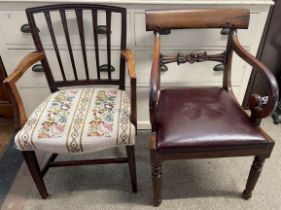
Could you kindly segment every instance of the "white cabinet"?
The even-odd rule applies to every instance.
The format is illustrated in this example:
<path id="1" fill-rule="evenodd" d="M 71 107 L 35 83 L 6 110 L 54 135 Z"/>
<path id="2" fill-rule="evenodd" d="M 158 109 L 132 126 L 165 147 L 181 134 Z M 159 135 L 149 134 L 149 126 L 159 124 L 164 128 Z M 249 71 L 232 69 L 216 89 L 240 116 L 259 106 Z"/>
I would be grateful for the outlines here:
<path id="1" fill-rule="evenodd" d="M 221 1 L 203 0 L 194 1 L 188 0 L 130 0 L 90 0 L 86 2 L 99 3 L 106 3 L 127 8 L 127 47 L 135 50 L 137 62 L 136 67 L 137 80 L 138 120 L 139 128 L 149 128 L 148 98 L 150 71 L 152 59 L 153 33 L 145 31 L 145 19 L 144 10 L 149 9 L 208 8 L 223 7 L 248 8 L 251 12 L 249 30 L 238 30 L 238 35 L 243 46 L 253 54 L 257 51 L 269 7 L 273 2 L 269 0 L 244 0 Z M 30 34 L 25 34 L 20 31 L 20 27 L 27 22 L 25 12 L 26 8 L 49 4 L 48 1 L 22 0 L 0 1 L 0 52 L 9 73 L 26 54 L 34 50 L 34 45 Z M 227 37 L 220 34 L 220 29 L 195 29 L 193 30 L 172 30 L 170 35 L 162 36 L 161 53 L 168 55 L 180 52 L 200 52 L 205 51 L 211 54 L 222 52 L 225 48 Z M 178 66 L 174 63 L 168 65 L 169 71 L 162 73 L 161 79 L 163 88 L 179 86 L 222 86 L 222 72 L 214 72 L 213 68 L 217 63 L 213 61 L 193 64 L 185 64 Z M 28 115 L 43 98 L 49 94 L 46 79 L 43 73 L 36 73 L 29 70 L 19 83 L 18 86 L 23 97 L 24 104 Z M 251 71 L 251 67 L 235 55 L 233 60 L 232 83 L 234 91 L 239 101 L 242 101 Z M 81 77 L 85 77 L 83 61 L 78 30 L 74 13 L 69 12 L 65 15 L 71 19 L 68 25 L 70 33 L 74 35 L 70 41 L 74 46 L 74 52 L 77 56 L 77 62 L 80 67 L 78 73 Z M 46 47 L 46 53 L 50 56 L 49 61 L 53 69 L 58 69 L 56 77 L 61 78 L 58 64 L 53 51 L 51 41 L 44 17 L 37 15 L 38 27 L 44 38 L 42 42 Z M 120 45 L 119 40 L 121 32 L 118 15 L 113 13 L 112 24 L 112 64 L 116 67 L 113 77 L 118 75 L 119 59 L 118 59 Z M 89 67 L 95 68 L 93 33 L 91 29 L 91 13 L 86 11 L 83 15 L 84 17 L 85 37 L 88 55 Z M 57 41 L 60 49 L 63 62 L 68 55 L 66 44 L 61 25 L 57 24 L 54 28 L 56 35 L 59 35 Z M 100 56 L 106 60 L 106 36 L 99 36 L 99 42 L 101 46 Z M 63 65 L 67 71 L 66 78 L 74 78 L 70 62 Z M 99 25 L 105 25 L 105 13 L 98 13 Z M 58 0 L 51 3 L 76 2 L 72 0 Z M 59 14 L 54 12 L 51 17 L 59 20 Z M 95 78 L 94 71 L 90 71 L 90 77 Z M 129 88 L 129 80 L 127 76 L 125 85 Z"/>

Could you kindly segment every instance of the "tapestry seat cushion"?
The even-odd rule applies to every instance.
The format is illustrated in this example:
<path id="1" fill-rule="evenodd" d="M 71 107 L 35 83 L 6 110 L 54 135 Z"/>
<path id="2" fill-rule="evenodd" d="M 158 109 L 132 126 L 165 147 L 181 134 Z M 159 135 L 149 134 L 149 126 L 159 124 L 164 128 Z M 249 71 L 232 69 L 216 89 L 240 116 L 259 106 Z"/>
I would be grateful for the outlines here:
<path id="1" fill-rule="evenodd" d="M 118 146 L 134 145 L 135 141 L 135 127 L 130 121 L 130 102 L 126 92 L 118 89 L 84 88 L 78 88 L 80 89 L 61 90 L 52 94 L 39 105 L 31 115 L 23 127 L 15 137 L 15 142 L 18 149 L 24 151 L 42 150 L 54 153 L 84 153 L 97 151 Z"/>

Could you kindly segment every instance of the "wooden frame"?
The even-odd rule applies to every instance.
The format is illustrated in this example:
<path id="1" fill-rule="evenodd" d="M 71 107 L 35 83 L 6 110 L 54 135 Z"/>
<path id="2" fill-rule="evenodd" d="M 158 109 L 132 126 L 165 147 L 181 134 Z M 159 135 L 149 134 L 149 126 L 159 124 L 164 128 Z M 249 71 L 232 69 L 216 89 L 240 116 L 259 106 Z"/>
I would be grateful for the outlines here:
<path id="1" fill-rule="evenodd" d="M 150 11 L 146 11 L 146 31 L 159 31 L 165 29 L 177 29 L 200 28 L 226 28 L 247 29 L 249 24 L 249 10 L 245 9 L 198 9 L 194 10 L 178 10 Z"/>
<path id="2" fill-rule="evenodd" d="M 13 118 L 13 108 L 11 103 L 8 98 L 6 91 L 5 92 L 3 82 L 7 75 L 6 70 L 3 62 L 1 56 L 0 57 L 0 80 L 1 84 L 0 85 L 0 116 L 4 116 L 6 118 Z"/>
<path id="3" fill-rule="evenodd" d="M 269 116 L 274 110 L 276 106 L 279 92 L 276 80 L 269 70 L 259 61 L 242 47 L 237 39 L 236 28 L 247 28 L 249 20 L 249 11 L 237 9 L 208 9 L 206 10 L 195 10 L 165 11 L 146 11 L 146 18 L 147 30 L 153 30 L 155 35 L 152 69 L 151 70 L 150 91 L 149 105 L 150 113 L 150 119 L 152 127 L 151 144 L 150 155 L 152 172 L 153 194 L 153 206 L 159 206 L 162 201 L 161 191 L 162 185 L 162 174 L 161 169 L 163 161 L 180 159 L 225 157 L 236 156 L 255 156 L 247 182 L 245 189 L 242 196 L 245 199 L 249 199 L 251 195 L 260 174 L 264 162 L 270 155 L 274 145 L 274 141 L 264 132 L 259 128 L 263 135 L 267 137 L 267 145 L 227 146 L 211 148 L 207 147 L 194 148 L 180 147 L 175 148 L 157 149 L 158 115 L 159 100 L 161 96 L 160 73 L 160 30 L 165 29 L 199 28 L 220 27 L 229 28 L 228 42 L 226 47 L 224 63 L 225 67 L 223 79 L 223 87 L 240 107 L 234 95 L 231 86 L 231 65 L 233 52 L 236 53 L 249 64 L 259 71 L 266 79 L 269 87 L 268 92 L 269 99 L 265 104 L 262 100 L 262 97 L 256 94 L 252 95 L 250 106 L 252 114 L 250 118 L 254 124 L 259 125 L 262 118 Z M 224 23 L 225 20 L 233 26 L 230 27 Z M 177 59 L 170 59 L 172 63 Z M 201 19 L 197 17 L 205 17 L 205 19 Z M 213 14 L 219 11 L 218 15 Z"/>
<path id="4" fill-rule="evenodd" d="M 81 4 L 70 4 L 68 5 L 54 5 L 27 9 L 27 14 L 32 34 L 37 50 L 36 52 L 33 52 L 24 57 L 15 69 L 4 81 L 4 85 L 11 99 L 11 101 L 14 107 L 14 112 L 16 123 L 16 129 L 18 130 L 23 127 L 27 119 L 21 97 L 16 86 L 16 83 L 27 70 L 34 64 L 40 61 L 43 65 L 44 69 L 51 92 L 57 91 L 60 86 L 99 84 L 109 85 L 118 85 L 120 89 L 125 90 L 125 75 L 124 71 L 125 67 L 125 60 L 127 60 L 128 70 L 131 82 L 131 122 L 137 127 L 136 104 L 136 86 L 135 63 L 135 57 L 133 51 L 127 50 L 126 47 L 126 9 L 122 8 L 99 5 Z M 120 76 L 119 80 L 111 80 L 110 76 L 110 72 L 108 72 L 109 80 L 92 80 L 88 78 L 84 80 L 67 81 L 64 77 L 64 81 L 54 81 L 51 70 L 48 64 L 44 50 L 39 37 L 33 17 L 33 13 L 43 12 L 47 20 L 48 27 L 51 35 L 58 60 L 60 60 L 59 52 L 57 52 L 57 46 L 54 35 L 52 36 L 52 27 L 48 19 L 50 19 L 49 14 L 49 10 L 59 10 L 61 14 L 63 14 L 64 9 L 75 9 L 77 16 L 78 22 L 81 21 L 82 8 L 95 10 L 94 14 L 96 14 L 96 10 L 101 9 L 106 10 L 107 14 L 111 14 L 111 11 L 116 11 L 121 13 L 122 23 L 121 53 L 120 56 Z M 44 176 L 50 167 L 70 166 L 81 165 L 99 164 L 122 163 L 128 163 L 130 174 L 132 189 L 133 192 L 137 192 L 137 184 L 135 160 L 135 152 L 134 145 L 130 146 L 126 146 L 127 157 L 104 159 L 87 160 L 65 161 L 54 161 L 59 154 L 52 154 L 41 171 L 34 151 L 21 151 L 35 183 L 42 198 L 47 198 L 48 194 L 43 179 Z M 86 53 L 85 44 L 83 36 L 83 28 L 80 27 L 81 42 L 83 54 Z M 68 48 L 71 56 L 71 46 L 68 42 Z M 108 46 L 107 50 L 110 51 L 110 41 L 108 41 Z M 111 57 L 107 53 L 109 65 Z M 87 66 L 87 62 L 84 54 L 84 62 Z M 63 75 L 63 67 L 59 69 Z M 62 20 L 65 22 L 64 15 L 62 15 Z M 107 39 L 111 36 L 107 34 Z M 98 46 L 96 46 L 96 50 L 98 50 Z"/>
<path id="5" fill-rule="evenodd" d="M 44 47 L 41 40 L 36 21 L 34 16 L 37 14 L 44 14 L 48 27 L 58 62 L 62 78 L 62 80 L 55 80 L 51 69 L 47 59 L 45 58 L 41 60 L 51 92 L 57 91 L 59 87 L 75 85 L 92 85 L 96 84 L 113 85 L 119 85 L 119 89 L 125 90 L 125 62 L 124 57 L 120 56 L 120 72 L 119 79 L 112 79 L 110 70 L 111 62 L 111 25 L 112 13 L 117 13 L 121 14 L 121 28 L 120 51 L 126 50 L 126 33 L 127 29 L 126 12 L 125 8 L 104 5 L 84 4 L 62 4 L 60 5 L 54 5 L 38 7 L 26 9 L 26 13 L 31 32 L 36 48 L 37 52 L 44 52 Z M 67 46 L 75 78 L 74 80 L 68 80 L 65 76 L 65 72 L 63 67 L 60 53 L 58 47 L 50 14 L 52 11 L 59 11 L 67 43 Z M 77 73 L 75 62 L 73 56 L 73 51 L 69 36 L 68 25 L 66 18 L 66 11 L 75 11 L 81 44 L 84 66 L 86 75 L 86 79 L 80 79 Z M 93 29 L 93 37 L 95 45 L 95 51 L 97 70 L 97 79 L 89 79 L 89 70 L 86 52 L 83 21 L 83 10 L 91 10 Z M 100 60 L 98 52 L 99 48 L 98 34 L 97 15 L 98 10 L 106 13 L 106 41 L 108 68 L 108 79 L 101 79 L 99 68 Z"/>

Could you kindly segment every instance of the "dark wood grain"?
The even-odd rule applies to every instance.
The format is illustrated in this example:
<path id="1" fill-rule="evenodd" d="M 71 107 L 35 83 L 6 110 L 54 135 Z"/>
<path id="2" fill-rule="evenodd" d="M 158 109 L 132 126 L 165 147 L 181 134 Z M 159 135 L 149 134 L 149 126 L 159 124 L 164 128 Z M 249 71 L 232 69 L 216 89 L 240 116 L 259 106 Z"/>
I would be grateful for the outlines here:
<path id="1" fill-rule="evenodd" d="M 72 67 L 75 80 L 78 80 L 77 72 L 75 63 L 72 49 L 72 45 L 71 45 L 69 33 L 67 21 L 66 17 L 65 12 L 64 10 L 60 10 L 60 14 L 63 27 L 66 40 L 69 54 L 71 62 Z"/>
<path id="2" fill-rule="evenodd" d="M 131 181 L 132 187 L 132 192 L 136 193 L 137 191 L 137 180 L 136 167 L 135 154 L 135 150 L 134 146 L 126 146 L 126 151 L 128 159 L 128 163 L 130 174 Z"/>
<path id="3" fill-rule="evenodd" d="M 265 159 L 270 157 L 274 144 L 274 140 L 259 127 L 260 119 L 271 114 L 276 105 L 278 97 L 278 90 L 276 80 L 266 67 L 243 48 L 239 42 L 236 33 L 236 28 L 247 28 L 249 21 L 249 11 L 242 9 L 208 9 L 204 10 L 190 10 L 146 11 L 146 24 L 147 30 L 153 30 L 155 35 L 153 57 L 151 72 L 149 104 L 150 118 L 152 129 L 150 155 L 152 174 L 153 196 L 153 206 L 159 206 L 162 201 L 162 162 L 169 160 L 204 158 L 231 157 L 244 156 L 256 156 L 242 197 L 246 199 L 250 198 L 253 190 L 260 174 L 262 165 Z M 264 137 L 263 143 L 259 144 L 239 144 L 219 142 L 211 146 L 200 144 L 201 139 L 203 141 L 208 138 L 204 132 L 205 127 L 199 124 L 195 130 L 191 130 L 187 125 L 184 129 L 187 133 L 185 137 L 180 133 L 184 131 L 175 131 L 177 127 L 183 128 L 176 121 L 169 127 L 164 129 L 164 124 L 170 119 L 174 120 L 174 118 L 160 118 L 163 116 L 179 116 L 180 112 L 184 117 L 178 121 L 183 124 L 185 119 L 190 117 L 184 115 L 186 110 L 178 110 L 171 105 L 168 110 L 164 109 L 167 112 L 163 113 L 162 108 L 169 98 L 161 99 L 166 91 L 161 94 L 160 71 L 161 56 L 160 53 L 160 31 L 164 29 L 214 28 L 229 28 L 228 32 L 223 35 L 229 35 L 225 52 L 214 56 L 210 60 L 222 62 L 224 66 L 222 89 L 228 96 L 239 112 L 245 116 L 251 125 L 256 130 Z M 232 90 L 231 77 L 233 51 L 239 56 L 256 69 L 261 72 L 268 82 L 269 99 L 267 104 L 263 104 L 261 95 L 253 95 L 250 104 L 252 114 L 249 118 L 244 112 L 234 95 Z M 192 63 L 208 60 L 206 53 L 196 54 L 188 54 L 173 56 L 162 56 L 162 64 L 173 62 L 177 62 L 179 64 L 187 62 Z M 171 100 L 175 103 L 187 103 L 186 109 L 190 108 L 188 104 L 197 104 L 201 97 L 189 97 L 189 99 L 183 100 L 184 96 L 175 94 Z M 180 146 L 191 133 L 194 133 L 195 138 L 193 146 Z M 168 135 L 164 132 L 170 132 L 169 146 L 160 146 L 163 141 L 163 136 Z M 215 114 L 212 118 L 213 128 L 220 127 L 216 122 Z M 221 107 L 220 112 L 226 111 L 230 107 Z M 236 123 L 230 116 L 229 123 Z M 204 118 L 204 113 L 199 113 L 200 118 Z M 211 134 L 208 141 L 214 141 Z M 203 132 L 204 139 L 199 138 Z M 192 123 L 199 123 L 195 119 Z M 179 91 L 171 89 L 170 92 L 175 91 Z M 195 98 L 198 101 L 191 101 Z M 222 135 L 227 135 L 221 131 Z M 240 135 L 238 130 L 236 135 Z M 196 136 L 197 131 L 198 139 Z"/>
<path id="4" fill-rule="evenodd" d="M 45 199 L 49 196 L 48 195 L 46 188 L 40 168 L 37 160 L 36 155 L 34 151 L 23 151 L 22 154 L 29 169 L 35 184 L 40 194 L 42 199 Z"/>
<path id="5" fill-rule="evenodd" d="M 267 103 L 268 104 L 262 104 L 261 98 L 262 97 L 257 94 L 253 94 L 250 98 L 249 106 L 252 113 L 251 117 L 254 121 L 258 122 L 260 118 L 264 118 L 272 114 L 275 109 L 276 108 L 279 97 L 279 91 L 277 82 L 274 76 L 270 70 L 262 63 L 259 61 L 252 55 L 245 50 L 240 43 L 235 32 L 231 34 L 231 44 L 233 48 L 234 51 L 243 59 L 261 74 L 265 78 L 268 85 L 268 93 L 269 99 Z"/>
<path id="6" fill-rule="evenodd" d="M 196 9 L 192 10 L 164 10 L 146 11 L 146 31 L 159 31 L 165 29 L 176 29 L 199 28 L 232 28 L 247 29 L 249 24 L 249 20 L 250 14 L 249 10 L 245 9 Z"/>
<path id="7" fill-rule="evenodd" d="M 83 18 L 83 14 L 82 9 L 75 9 L 76 16 L 78 25 L 79 32 L 81 45 L 83 58 L 84 62 L 84 66 L 86 75 L 86 79 L 89 80 L 89 73 L 87 57 L 86 51 L 85 40 L 84 27 Z"/>
<path id="8" fill-rule="evenodd" d="M 48 27 L 51 37 L 53 44 L 54 49 L 56 54 L 59 65 L 63 80 L 65 81 L 66 79 L 64 70 L 59 51 L 56 39 L 54 32 L 54 31 L 51 18 L 49 11 L 45 11 L 44 13 Z"/>
<path id="9" fill-rule="evenodd" d="M 156 122 L 157 117 L 156 115 L 158 103 L 160 96 L 160 48 L 160 35 L 157 31 L 155 34 L 155 41 L 153 55 L 153 61 L 151 69 L 150 86 L 149 102 L 150 120 L 152 127 L 152 131 L 155 131 L 157 128 L 157 120 Z"/>
<path id="10" fill-rule="evenodd" d="M 4 88 L 3 81 L 6 79 L 7 75 L 5 67 L 1 57 L 0 55 L 0 116 L 4 116 L 6 118 L 12 118 L 13 116 L 13 109 L 12 105 Z"/>
<path id="11" fill-rule="evenodd" d="M 37 51 L 29 54 L 24 58 L 10 75 L 5 79 L 4 84 L 14 106 L 14 110 L 17 124 L 17 130 L 23 127 L 27 119 L 22 101 L 16 86 L 17 80 L 36 62 L 41 61 L 51 92 L 55 92 L 61 87 L 84 85 L 116 85 L 120 89 L 125 90 L 125 59 L 128 63 L 128 72 L 131 82 L 131 99 L 132 109 L 130 119 L 137 129 L 136 102 L 136 85 L 135 62 L 135 57 L 133 52 L 126 49 L 126 8 L 102 5 L 88 4 L 63 4 L 61 5 L 56 5 L 31 8 L 26 10 L 28 20 L 31 32 Z M 50 167 L 69 166 L 96 164 L 121 163 L 128 163 L 133 193 L 137 191 L 137 186 L 134 145 L 131 145 L 126 148 L 127 153 L 127 157 L 123 157 L 103 159 L 66 161 L 54 161 L 58 154 L 52 154 L 41 171 L 34 151 L 26 151 L 22 152 L 31 174 L 39 192 L 42 198 L 46 198 L 48 196 L 43 177 L 47 172 Z M 99 69 L 100 58 L 99 53 L 97 26 L 97 12 L 100 11 L 106 12 L 107 34 L 107 55 L 108 65 L 111 66 L 111 19 L 112 13 L 117 13 L 121 14 L 121 29 L 120 50 L 123 54 L 120 53 L 120 77 L 116 79 L 112 79 L 110 70 L 108 73 L 108 79 L 101 79 Z M 46 56 L 45 51 L 38 32 L 36 22 L 34 16 L 37 14 L 44 14 L 51 37 L 55 52 L 59 65 L 63 80 L 54 79 L 54 73 L 55 69 L 51 69 Z M 59 12 L 70 58 L 74 75 L 74 80 L 66 78 L 62 63 L 61 55 L 60 55 L 51 17 L 51 11 Z M 85 38 L 83 15 L 83 10 L 88 10 L 92 11 L 92 16 L 96 59 L 97 79 L 90 79 L 87 57 L 87 52 Z M 75 11 L 81 46 L 86 78 L 87 79 L 80 79 L 77 70 L 78 66 L 75 63 L 75 55 L 73 52 L 73 47 L 71 41 L 66 14 L 69 11 Z"/>
<path id="12" fill-rule="evenodd" d="M 97 10 L 95 9 L 93 9 L 92 12 L 93 31 L 94 38 L 95 50 L 96 65 L 97 73 L 97 77 L 99 81 L 100 79 L 100 71 L 99 66 L 100 68 L 99 57 L 99 45 L 98 38 L 97 27 L 98 27 L 97 23 L 98 19 L 97 14 Z"/>
<path id="13" fill-rule="evenodd" d="M 251 168 L 247 182 L 245 190 L 243 192 L 242 197 L 247 200 L 248 199 L 252 197 L 252 192 L 254 188 L 261 173 L 263 165 L 265 161 L 265 158 L 261 156 L 256 156 L 251 167 Z"/>
<path id="14" fill-rule="evenodd" d="M 120 55 L 120 71 L 119 78 L 112 80 L 111 76 L 110 68 L 108 68 L 108 79 L 101 79 L 99 70 L 100 64 L 99 47 L 99 39 L 97 31 L 97 11 L 106 12 L 106 25 L 107 31 L 106 35 L 107 41 L 107 65 L 111 66 L 112 61 L 111 60 L 111 24 L 112 14 L 120 14 L 121 29 L 120 46 L 121 51 L 126 49 L 126 9 L 124 8 L 104 5 L 86 4 L 64 4 L 60 5 L 54 5 L 31 8 L 27 9 L 26 11 L 33 39 L 38 52 L 44 52 L 44 46 L 41 41 L 40 34 L 36 29 L 37 25 L 34 15 L 43 13 L 47 14 L 47 23 L 54 46 L 60 69 L 63 69 L 63 67 L 59 53 L 51 22 L 52 11 L 60 12 L 61 21 L 70 57 L 70 60 L 74 74 L 74 78 L 77 83 L 76 85 L 82 85 L 97 84 L 96 80 L 104 81 L 104 84 L 108 84 L 112 81 L 112 86 L 116 84 L 115 80 L 118 80 L 119 89 L 125 90 L 125 59 Z M 75 11 L 77 25 L 82 53 L 83 64 L 85 71 L 86 79 L 87 82 L 83 82 L 85 79 L 79 78 L 75 55 L 73 52 L 74 47 L 70 40 L 71 35 L 69 29 L 69 24 L 65 13 L 71 11 Z M 92 11 L 92 16 L 93 34 L 96 63 L 96 67 L 89 69 L 88 62 L 87 49 L 86 45 L 83 13 L 86 9 Z M 54 70 L 48 62 L 47 57 L 41 60 L 50 89 L 53 92 L 57 91 L 60 87 L 68 86 L 73 83 L 72 79 L 62 76 L 63 80 L 54 77 Z M 90 69 L 94 69 L 96 69 L 97 79 L 90 79 Z M 102 84 L 102 81 L 97 83 Z M 69 75 L 65 72 L 66 75 Z"/>
<path id="15" fill-rule="evenodd" d="M 223 76 L 223 87 L 227 90 L 232 92 L 231 76 L 232 68 L 233 49 L 231 46 L 231 36 L 234 32 L 235 31 L 231 30 L 230 29 L 229 34 L 226 49 L 226 54 L 225 68 Z"/>
<path id="16" fill-rule="evenodd" d="M 107 53 L 108 75 L 108 79 L 111 80 L 111 70 L 110 72 L 111 66 L 111 16 L 112 16 L 110 11 L 106 11 L 106 30 L 107 34 L 106 32 L 107 44 Z"/>

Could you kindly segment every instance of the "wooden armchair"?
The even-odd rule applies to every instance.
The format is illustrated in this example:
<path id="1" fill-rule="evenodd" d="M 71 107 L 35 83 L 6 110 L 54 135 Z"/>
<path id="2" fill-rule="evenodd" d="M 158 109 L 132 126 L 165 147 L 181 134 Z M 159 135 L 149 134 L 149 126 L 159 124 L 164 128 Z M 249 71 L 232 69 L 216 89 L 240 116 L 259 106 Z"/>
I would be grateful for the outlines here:
<path id="1" fill-rule="evenodd" d="M 128 163 L 133 193 L 137 191 L 137 185 L 134 147 L 137 124 L 136 111 L 136 77 L 134 68 L 135 64 L 134 52 L 126 49 L 126 9 L 117 7 L 89 4 L 67 4 L 38 7 L 27 9 L 26 12 L 30 29 L 37 51 L 31 53 L 26 56 L 4 82 L 13 104 L 17 125 L 19 131 L 15 137 L 17 148 L 22 151 L 23 156 L 42 198 L 47 198 L 48 194 L 44 183 L 43 177 L 50 167 L 85 165 L 94 164 Z M 52 94 L 38 106 L 31 116 L 27 118 L 21 98 L 16 86 L 18 79 L 34 64 L 39 61 L 42 63 L 45 75 Z M 93 152 L 120 146 L 126 147 L 127 157 L 87 160 L 55 161 L 58 154 L 66 153 L 72 155 Z M 111 21 L 114 14 L 118 14 L 120 18 L 121 39 L 119 50 L 119 73 L 112 72 Z M 86 43 L 84 13 L 91 16 L 92 24 L 94 57 L 90 57 L 88 47 Z M 39 30 L 48 30 L 56 61 L 46 55 L 41 37 L 47 34 L 40 34 Z M 41 171 L 35 153 L 36 149 L 53 153 Z M 79 65 L 75 52 L 71 39 L 72 34 L 80 38 L 81 50 L 83 65 Z M 101 66 L 101 60 L 99 40 L 100 29 L 102 29 L 102 35 L 106 40 L 105 52 L 107 63 Z M 131 84 L 131 94 L 129 99 L 125 91 L 125 62 L 126 60 Z M 36 21 L 36 15 L 42 15 L 47 23 L 45 28 L 39 28 Z M 106 25 L 102 27 L 98 26 L 98 17 L 101 12 L 105 13 Z M 61 51 L 58 40 L 61 36 L 65 38 L 65 51 Z M 70 21 L 78 26 L 77 34 L 70 33 Z M 54 29 L 59 23 L 62 27 L 59 38 Z M 89 59 L 96 61 L 94 66 L 89 65 Z M 51 68 L 55 62 L 59 63 L 59 68 Z M 58 14 L 59 19 L 55 21 L 54 14 Z M 89 87 L 78 87 L 83 85 L 96 85 Z M 71 11 L 74 17 L 69 17 Z M 66 62 L 70 68 L 65 68 Z M 68 89 L 60 89 L 65 86 Z"/>
<path id="2" fill-rule="evenodd" d="M 196 158 L 207 158 L 237 156 L 255 156 L 242 198 L 246 199 L 250 198 L 259 176 L 265 159 L 270 157 L 274 142 L 259 126 L 261 119 L 270 115 L 275 108 L 278 98 L 278 88 L 275 78 L 267 68 L 253 56 L 246 51 L 240 44 L 237 37 L 236 29 L 247 29 L 249 22 L 249 11 L 245 9 L 208 9 L 200 10 L 146 11 L 146 31 L 154 31 L 155 41 L 151 73 L 149 106 L 152 129 L 151 142 L 151 159 L 153 190 L 153 202 L 155 206 L 160 205 L 161 201 L 162 174 L 161 169 L 163 161 L 168 160 Z M 228 39 L 225 53 L 210 55 L 206 53 L 194 54 L 180 54 L 173 56 L 160 55 L 160 30 L 175 29 L 189 29 L 191 28 L 223 28 L 228 31 Z M 160 64 L 175 62 L 179 64 L 188 62 L 190 63 L 207 61 L 207 60 L 220 62 L 225 65 L 222 87 L 191 87 L 171 89 L 161 89 L 160 82 Z M 268 85 L 268 96 L 264 97 L 255 94 L 251 96 L 250 105 L 251 117 L 246 114 L 235 98 L 231 86 L 231 66 L 233 51 L 237 54 L 266 78 Z"/>

